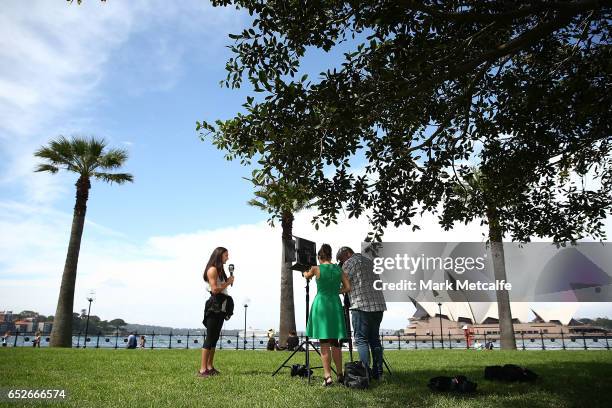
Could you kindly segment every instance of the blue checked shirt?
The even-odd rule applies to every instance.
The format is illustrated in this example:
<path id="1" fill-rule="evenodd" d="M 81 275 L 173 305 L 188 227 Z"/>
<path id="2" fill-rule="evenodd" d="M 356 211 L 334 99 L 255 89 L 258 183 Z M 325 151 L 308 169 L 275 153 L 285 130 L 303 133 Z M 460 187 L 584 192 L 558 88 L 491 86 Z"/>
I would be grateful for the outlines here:
<path id="1" fill-rule="evenodd" d="M 375 290 L 373 286 L 374 281 L 378 279 L 377 275 L 373 271 L 373 264 L 371 260 L 358 253 L 354 253 L 343 265 L 343 271 L 347 273 L 351 285 L 350 298 L 351 305 L 350 309 L 371 312 L 386 311 L 386 303 L 382 291 Z"/>

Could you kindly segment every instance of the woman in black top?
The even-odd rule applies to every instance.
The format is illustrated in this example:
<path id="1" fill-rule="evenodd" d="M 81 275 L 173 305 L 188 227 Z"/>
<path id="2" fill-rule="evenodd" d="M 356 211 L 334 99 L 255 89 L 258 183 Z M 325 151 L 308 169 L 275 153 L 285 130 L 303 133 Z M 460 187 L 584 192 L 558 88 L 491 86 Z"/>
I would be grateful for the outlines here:
<path id="1" fill-rule="evenodd" d="M 211 296 L 222 293 L 227 294 L 227 289 L 234 281 L 234 276 L 227 277 L 224 270 L 224 265 L 229 258 L 228 249 L 221 247 L 217 247 L 211 255 L 205 269 L 203 277 L 208 286 L 208 290 Z M 204 343 L 202 348 L 201 365 L 198 376 L 202 377 L 206 377 L 219 374 L 213 365 L 215 350 L 225 316 L 220 313 L 211 313 L 206 318 L 205 324 L 207 331 Z"/>
<path id="2" fill-rule="evenodd" d="M 298 347 L 299 343 L 299 339 L 295 330 L 291 330 L 287 339 L 287 350 L 289 351 L 293 351 Z"/>

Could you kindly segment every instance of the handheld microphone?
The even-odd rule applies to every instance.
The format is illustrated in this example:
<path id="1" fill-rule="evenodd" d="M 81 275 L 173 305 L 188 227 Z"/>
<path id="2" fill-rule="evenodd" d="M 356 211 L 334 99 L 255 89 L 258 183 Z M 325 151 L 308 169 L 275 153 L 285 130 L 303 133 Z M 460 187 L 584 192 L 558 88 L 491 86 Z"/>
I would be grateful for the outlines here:
<path id="1" fill-rule="evenodd" d="M 234 264 L 230 264 L 228 268 L 229 268 L 230 276 L 233 277 L 234 268 Z M 233 286 L 233 284 L 230 285 Z"/>

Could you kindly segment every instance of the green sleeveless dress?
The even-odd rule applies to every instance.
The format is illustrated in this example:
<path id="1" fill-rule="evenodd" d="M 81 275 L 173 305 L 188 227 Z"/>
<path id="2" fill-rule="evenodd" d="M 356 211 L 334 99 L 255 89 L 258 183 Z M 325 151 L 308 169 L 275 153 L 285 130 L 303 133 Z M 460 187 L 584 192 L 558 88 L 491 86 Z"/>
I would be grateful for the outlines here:
<path id="1" fill-rule="evenodd" d="M 333 264 L 319 264 L 320 275 L 319 279 L 316 279 L 317 287 L 317 293 L 313 301 L 310 312 L 306 330 L 306 335 L 311 338 L 320 339 L 342 339 L 347 338 L 345 322 L 343 310 L 339 295 L 339 290 L 341 286 L 342 269 L 337 265 Z"/>

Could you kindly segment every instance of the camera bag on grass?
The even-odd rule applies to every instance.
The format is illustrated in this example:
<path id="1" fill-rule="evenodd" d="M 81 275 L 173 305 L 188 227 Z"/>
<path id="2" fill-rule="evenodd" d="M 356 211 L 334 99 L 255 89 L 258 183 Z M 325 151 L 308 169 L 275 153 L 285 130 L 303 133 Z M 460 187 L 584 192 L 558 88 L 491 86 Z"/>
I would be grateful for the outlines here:
<path id="1" fill-rule="evenodd" d="M 530 370 L 513 364 L 507 364 L 503 366 L 489 366 L 485 367 L 485 374 L 484 372 L 485 379 L 512 382 L 533 382 L 537 380 L 538 376 L 537 374 Z"/>
<path id="2" fill-rule="evenodd" d="M 454 377 L 440 376 L 432 378 L 429 381 L 428 386 L 431 390 L 436 391 L 448 392 L 463 393 L 470 393 L 476 391 L 477 383 L 468 380 L 466 376 L 460 375 Z"/>
<path id="3" fill-rule="evenodd" d="M 367 368 L 362 361 L 355 361 L 351 362 L 347 362 L 344 367 L 344 385 L 349 388 L 364 389 L 368 388 L 370 380 L 369 377 L 369 373 Z"/>
<path id="4" fill-rule="evenodd" d="M 303 377 L 308 377 L 310 370 L 310 375 L 311 377 L 313 373 L 312 369 L 308 370 L 307 370 L 305 365 L 298 364 L 294 364 L 291 368 L 291 373 L 290 373 L 292 377 L 296 376 Z"/>

